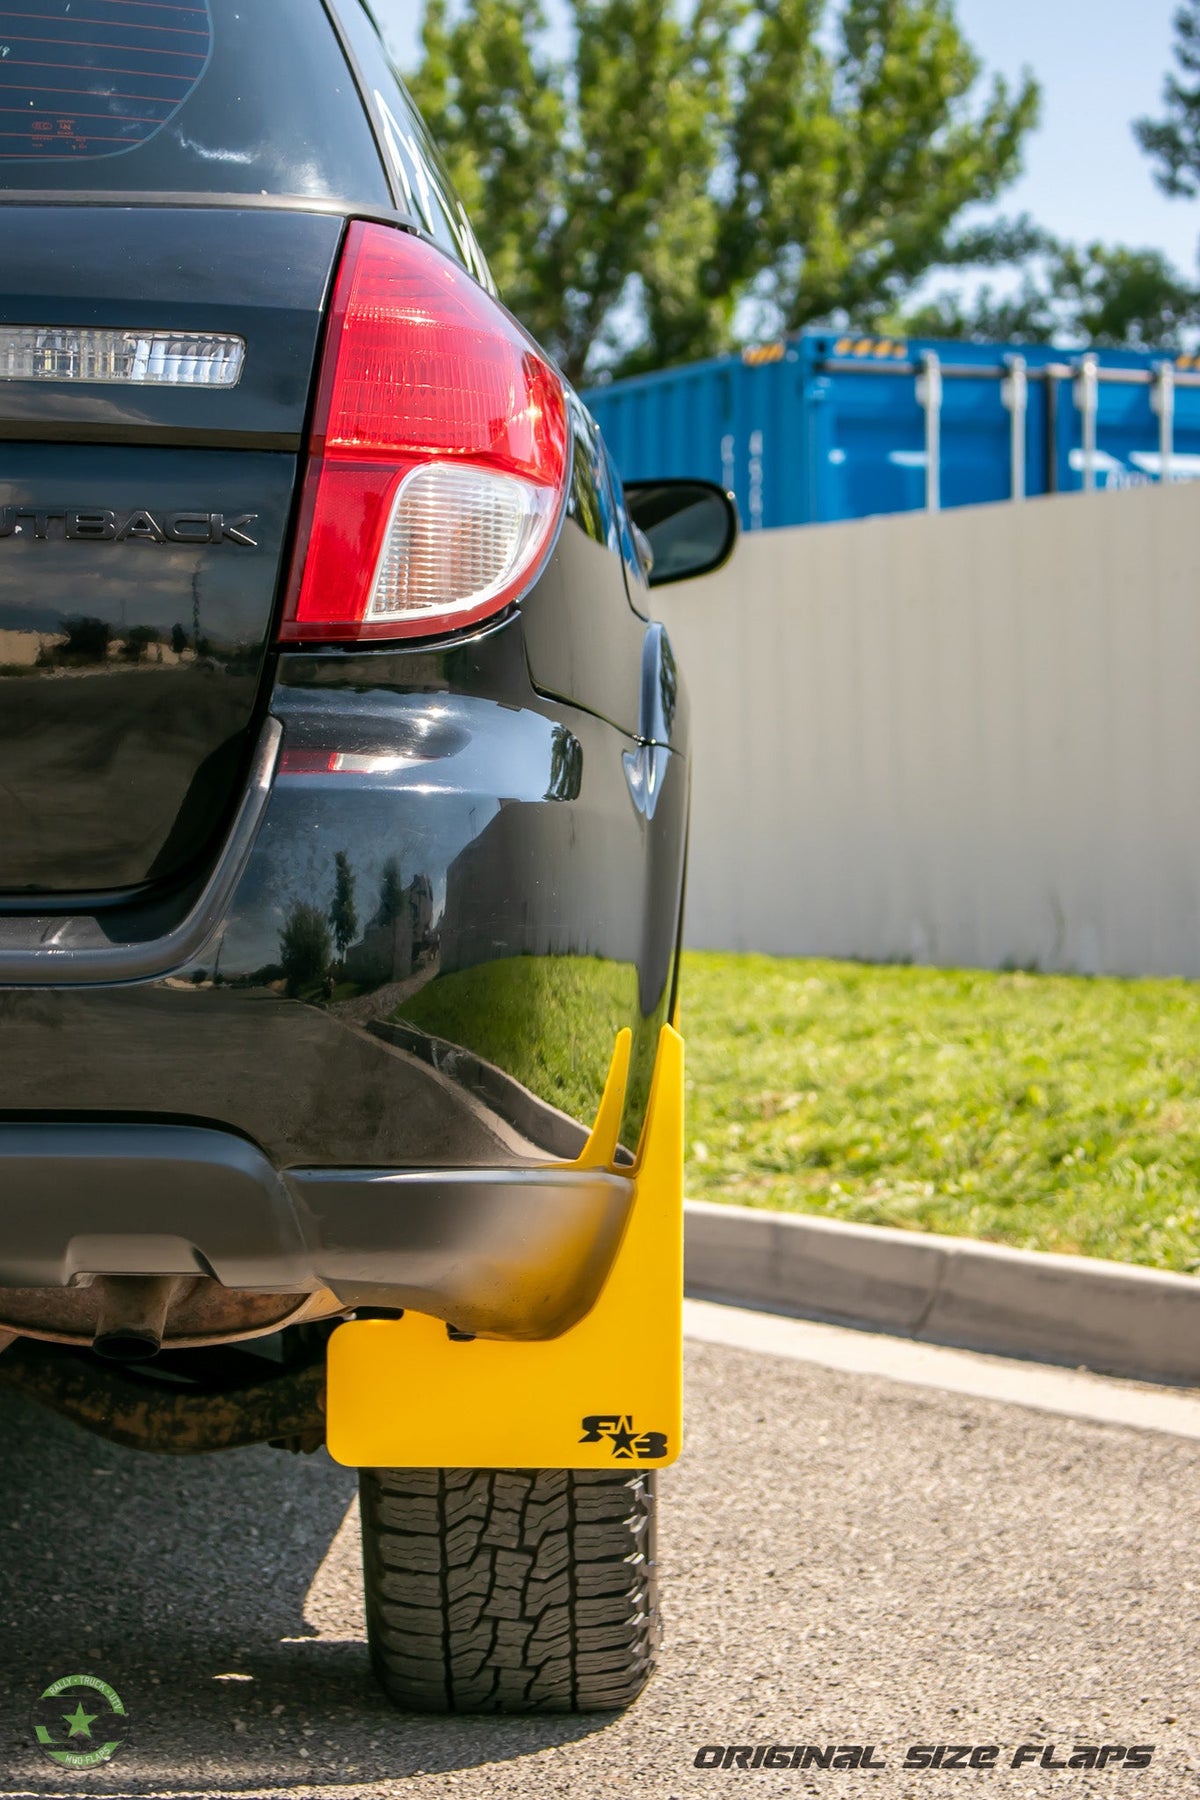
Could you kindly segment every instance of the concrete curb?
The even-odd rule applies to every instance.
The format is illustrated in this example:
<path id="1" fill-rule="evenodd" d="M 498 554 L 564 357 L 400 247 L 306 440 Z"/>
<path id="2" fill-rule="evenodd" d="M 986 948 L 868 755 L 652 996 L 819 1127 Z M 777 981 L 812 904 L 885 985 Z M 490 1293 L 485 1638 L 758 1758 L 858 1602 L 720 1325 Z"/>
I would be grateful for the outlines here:
<path id="1" fill-rule="evenodd" d="M 827 1321 L 879 1327 L 917 1340 L 1074 1366 L 1137 1379 L 1200 1386 L 1200 1279 L 1088 1258 L 1027 1252 L 975 1241 L 704 1202 L 688 1202 L 685 1211 L 685 1282 L 688 1295 L 762 1307 Z"/>

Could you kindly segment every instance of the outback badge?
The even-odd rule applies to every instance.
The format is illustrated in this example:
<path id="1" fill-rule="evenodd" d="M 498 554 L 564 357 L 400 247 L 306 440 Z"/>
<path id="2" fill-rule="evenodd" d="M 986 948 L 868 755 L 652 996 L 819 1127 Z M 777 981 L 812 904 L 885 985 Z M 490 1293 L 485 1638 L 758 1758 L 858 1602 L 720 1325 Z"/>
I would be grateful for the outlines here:
<path id="1" fill-rule="evenodd" d="M 251 511 L 230 516 L 220 512 L 195 510 L 167 512 L 158 517 L 144 507 L 122 512 L 100 507 L 7 507 L 0 507 L 0 539 L 28 535 L 39 541 L 53 536 L 86 542 L 144 542 L 194 545 L 227 543 L 250 548 L 257 547 L 257 541 L 248 531 L 259 515 Z"/>

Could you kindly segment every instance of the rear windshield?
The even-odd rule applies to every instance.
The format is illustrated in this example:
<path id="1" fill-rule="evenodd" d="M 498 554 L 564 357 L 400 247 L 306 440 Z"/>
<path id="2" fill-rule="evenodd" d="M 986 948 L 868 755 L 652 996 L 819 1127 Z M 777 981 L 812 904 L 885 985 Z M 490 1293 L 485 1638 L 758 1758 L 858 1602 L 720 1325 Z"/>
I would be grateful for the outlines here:
<path id="1" fill-rule="evenodd" d="M 263 194 L 389 204 L 383 168 L 352 77 L 320 0 L 86 0 L 0 0 L 0 190 Z"/>

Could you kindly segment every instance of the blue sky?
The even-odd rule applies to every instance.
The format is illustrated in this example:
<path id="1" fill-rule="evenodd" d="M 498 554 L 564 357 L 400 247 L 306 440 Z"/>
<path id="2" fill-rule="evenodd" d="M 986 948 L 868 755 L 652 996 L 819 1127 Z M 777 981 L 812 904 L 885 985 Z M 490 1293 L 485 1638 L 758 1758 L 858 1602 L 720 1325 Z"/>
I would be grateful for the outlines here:
<path id="1" fill-rule="evenodd" d="M 1200 204 L 1165 198 L 1153 183 L 1149 163 L 1129 132 L 1132 118 L 1160 110 L 1162 82 L 1171 59 L 1171 23 L 1177 0 L 958 0 L 957 13 L 968 37 L 989 67 L 1015 78 L 1027 64 L 1043 88 L 1043 124 L 1026 151 L 1026 176 L 1002 199 L 1005 212 L 1027 211 L 1060 236 L 1081 240 L 1097 238 L 1163 249 L 1186 272 L 1194 272 L 1200 229 Z"/>
<path id="2" fill-rule="evenodd" d="M 1027 211 L 1060 236 L 1080 240 L 1101 239 L 1164 249 L 1185 272 L 1194 272 L 1200 231 L 1200 205 L 1166 199 L 1153 184 L 1149 164 L 1131 136 L 1130 121 L 1141 113 L 1158 111 L 1163 79 L 1170 61 L 1171 21 L 1178 0 L 957 0 L 959 20 L 987 66 L 1015 78 L 1029 65 L 1043 86 L 1043 124 L 1027 149 L 1025 177 L 1002 199 L 1005 212 Z M 420 8 L 413 0 L 376 0 L 406 66 L 413 61 Z"/>

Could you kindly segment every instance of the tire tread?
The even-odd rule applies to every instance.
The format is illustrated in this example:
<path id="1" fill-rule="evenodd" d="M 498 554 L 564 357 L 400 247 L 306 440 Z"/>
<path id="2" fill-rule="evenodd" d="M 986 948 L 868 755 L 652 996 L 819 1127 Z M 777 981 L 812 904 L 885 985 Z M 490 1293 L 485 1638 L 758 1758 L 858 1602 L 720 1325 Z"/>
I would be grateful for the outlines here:
<path id="1" fill-rule="evenodd" d="M 392 1701 L 406 1709 L 441 1712 L 580 1712 L 618 1710 L 636 1699 L 654 1669 L 660 1636 L 657 1598 L 655 1477 L 650 1471 L 374 1470 L 361 1470 L 360 1482 L 368 1636 L 375 1673 Z"/>

